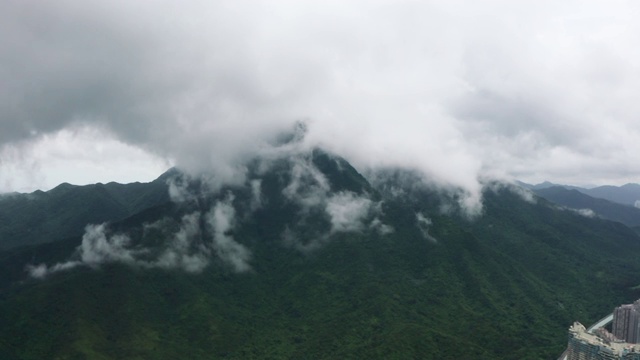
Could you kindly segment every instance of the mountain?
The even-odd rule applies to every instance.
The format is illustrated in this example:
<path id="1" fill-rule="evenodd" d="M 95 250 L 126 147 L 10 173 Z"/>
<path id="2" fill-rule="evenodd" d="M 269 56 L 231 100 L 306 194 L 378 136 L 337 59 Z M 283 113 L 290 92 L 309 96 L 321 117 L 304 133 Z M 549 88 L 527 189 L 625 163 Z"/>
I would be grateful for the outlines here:
<path id="1" fill-rule="evenodd" d="M 637 201 L 640 201 L 640 184 L 627 184 L 619 187 L 615 186 L 602 186 L 590 189 L 581 189 L 580 191 L 592 197 L 599 198 L 626 205 L 635 206 Z"/>
<path id="2" fill-rule="evenodd" d="M 588 190 L 588 189 L 576 186 L 556 184 L 548 181 L 545 181 L 541 183 L 535 185 L 526 183 L 519 181 L 515 181 L 516 184 L 526 189 L 533 190 L 533 191 L 551 188 L 554 187 L 562 187 L 568 189 L 574 189 L 582 192 L 584 190 Z"/>
<path id="3" fill-rule="evenodd" d="M 534 184 L 536 185 L 525 183 L 520 181 L 516 181 L 516 184 L 520 186 L 530 190 L 543 189 L 556 186 L 563 186 L 561 185 L 555 184 L 548 181 L 542 182 L 544 183 Z"/>
<path id="4" fill-rule="evenodd" d="M 365 178 L 345 160 L 318 150 L 298 156 L 257 161 L 248 167 L 246 182 L 220 188 L 214 180 L 175 174 L 175 192 L 182 194 L 183 201 L 159 203 L 118 222 L 87 227 L 84 235 L 0 251 L 0 359 L 174 359 L 178 358 L 207 359 L 327 359 L 346 358 L 529 359 L 556 358 L 566 347 L 566 328 L 575 320 L 590 324 L 611 310 L 613 306 L 638 298 L 640 237 L 623 224 L 576 214 L 505 183 L 485 184 L 482 213 L 474 216 L 459 205 L 465 193 L 454 189 L 443 190 L 410 173 L 391 169 Z"/>
<path id="5" fill-rule="evenodd" d="M 618 221 L 630 227 L 636 227 L 640 226 L 640 209 L 635 207 L 624 205 L 599 198 L 595 198 L 585 194 L 580 190 L 570 190 L 559 186 L 544 189 L 534 190 L 536 194 L 554 203 L 570 208 L 587 212 L 592 211 L 597 216 L 614 221 Z"/>
<path id="6" fill-rule="evenodd" d="M 76 186 L 65 183 L 47 192 L 39 191 L 28 194 L 15 193 L 0 195 L 0 249 L 7 249 L 18 246 L 37 244 L 72 236 L 81 236 L 87 224 L 121 220 L 152 206 L 169 200 L 165 176 L 150 183 L 140 183 L 124 184 L 114 183 Z"/>
<path id="7" fill-rule="evenodd" d="M 576 190 L 584 194 L 594 198 L 603 199 L 616 203 L 625 205 L 634 206 L 636 205 L 636 201 L 640 201 L 640 184 L 634 184 L 630 183 L 619 187 L 617 186 L 608 185 L 590 188 L 556 184 L 546 181 L 542 183 L 534 185 L 526 183 L 520 181 L 516 181 L 516 184 L 526 189 L 536 191 L 550 188 L 561 187 L 570 190 Z"/>

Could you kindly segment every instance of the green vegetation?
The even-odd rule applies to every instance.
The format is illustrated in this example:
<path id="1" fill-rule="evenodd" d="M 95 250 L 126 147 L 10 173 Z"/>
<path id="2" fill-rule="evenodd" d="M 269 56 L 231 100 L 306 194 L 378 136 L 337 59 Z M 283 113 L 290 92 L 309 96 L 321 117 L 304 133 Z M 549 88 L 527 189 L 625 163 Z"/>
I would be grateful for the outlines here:
<path id="1" fill-rule="evenodd" d="M 164 176 L 153 182 L 125 184 L 112 183 L 81 186 L 62 184 L 47 192 L 37 191 L 30 194 L 10 194 L 0 195 L 0 249 L 9 249 L 13 247 L 43 243 L 71 236 L 78 236 L 82 234 L 86 225 L 90 223 L 98 223 L 123 219 L 150 207 L 168 201 L 167 187 Z"/>
<path id="2" fill-rule="evenodd" d="M 327 220 L 314 212 L 302 220 L 299 207 L 283 199 L 282 188 L 290 181 L 287 164 L 277 164 L 261 178 L 266 206 L 247 217 L 243 204 L 251 195 L 243 189 L 233 189 L 241 222 L 233 236 L 252 250 L 251 272 L 237 274 L 215 260 L 202 274 L 189 274 L 177 270 L 145 269 L 114 263 L 95 270 L 83 267 L 54 274 L 44 280 L 27 279 L 23 270 L 25 263 L 65 261 L 81 240 L 74 238 L 43 245 L 18 248 L 0 254 L 0 271 L 4 280 L 0 285 L 0 358 L 7 359 L 354 359 L 366 358 L 393 359 L 551 359 L 565 350 L 567 327 L 576 319 L 588 325 L 611 311 L 615 305 L 640 298 L 636 285 L 640 282 L 640 240 L 637 234 L 622 224 L 588 218 L 550 206 L 543 198 L 530 204 L 505 187 L 493 186 L 484 193 L 484 213 L 472 221 L 455 211 L 446 215 L 441 211 L 451 198 L 424 186 L 404 186 L 404 193 L 391 196 L 382 185 L 372 187 L 351 168 L 316 152 L 313 160 L 331 180 L 332 192 L 348 190 L 383 199 L 380 220 L 396 230 L 384 235 L 370 229 L 357 233 L 334 233 L 317 249 L 305 254 L 283 243 L 282 232 L 292 227 L 301 238 L 327 231 Z M 164 217 L 178 218 L 192 209 L 168 204 L 154 207 L 113 226 L 134 233 L 143 223 Z M 432 220 L 429 233 L 436 241 L 427 240 L 415 222 L 418 211 Z"/>
<path id="3" fill-rule="evenodd" d="M 630 227 L 640 226 L 640 209 L 633 206 L 617 203 L 607 200 L 592 197 L 574 189 L 571 190 L 558 186 L 535 190 L 536 194 L 554 203 L 574 209 L 590 209 L 598 216 L 607 219 L 620 222 Z"/>

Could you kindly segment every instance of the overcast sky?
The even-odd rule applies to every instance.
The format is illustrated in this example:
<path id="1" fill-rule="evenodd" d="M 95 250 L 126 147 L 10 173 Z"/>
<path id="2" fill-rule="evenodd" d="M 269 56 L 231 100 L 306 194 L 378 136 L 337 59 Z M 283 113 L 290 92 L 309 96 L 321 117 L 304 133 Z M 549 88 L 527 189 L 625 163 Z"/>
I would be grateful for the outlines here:
<path id="1" fill-rule="evenodd" d="M 640 182 L 640 71 L 640 3 L 633 1 L 202 1 L 68 1 L 4 0 L 0 17 L 0 191 L 31 191 L 37 188 L 48 189 L 63 181 L 74 183 L 149 181 L 174 164 L 193 169 L 213 169 L 223 174 L 233 174 L 244 159 L 262 151 L 265 139 L 303 119 L 309 124 L 308 145 L 320 145 L 345 157 L 359 168 L 396 165 L 415 168 L 437 181 L 475 190 L 479 178 L 496 177 L 516 178 L 534 183 L 546 180 L 577 185 Z"/>

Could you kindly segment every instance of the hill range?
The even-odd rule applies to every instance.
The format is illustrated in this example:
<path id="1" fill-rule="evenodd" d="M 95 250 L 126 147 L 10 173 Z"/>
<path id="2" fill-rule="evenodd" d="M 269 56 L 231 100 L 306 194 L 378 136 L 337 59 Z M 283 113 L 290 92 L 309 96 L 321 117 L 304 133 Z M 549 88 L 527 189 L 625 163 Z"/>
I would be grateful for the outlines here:
<path id="1" fill-rule="evenodd" d="M 407 171 L 392 169 L 363 176 L 345 160 L 319 149 L 292 157 L 256 161 L 249 165 L 244 182 L 222 188 L 206 178 L 193 178 L 175 169 L 148 184 L 74 186 L 64 185 L 45 193 L 6 196 L 0 200 L 0 225 L 0 358 L 7 359 L 262 359 L 411 358 L 536 359 L 557 357 L 566 347 L 566 330 L 573 321 L 593 322 L 617 305 L 638 298 L 640 237 L 625 224 L 570 211 L 509 183 L 492 182 L 484 184 L 482 213 L 470 214 L 460 206 L 461 191 L 436 186 Z"/>

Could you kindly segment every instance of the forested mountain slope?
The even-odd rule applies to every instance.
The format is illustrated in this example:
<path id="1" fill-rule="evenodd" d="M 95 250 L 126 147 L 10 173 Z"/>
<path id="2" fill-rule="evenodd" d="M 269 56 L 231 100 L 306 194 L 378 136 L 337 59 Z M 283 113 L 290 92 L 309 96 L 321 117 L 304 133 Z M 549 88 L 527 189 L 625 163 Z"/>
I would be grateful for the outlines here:
<path id="1" fill-rule="evenodd" d="M 640 238 L 624 225 L 567 211 L 506 184 L 486 184 L 482 213 L 471 217 L 458 206 L 458 193 L 433 187 L 401 171 L 388 171 L 370 182 L 343 160 L 319 151 L 294 159 L 283 159 L 251 167 L 245 184 L 220 188 L 184 178 L 185 202 L 159 204 L 120 222 L 88 229 L 83 237 L 73 237 L 53 243 L 16 248 L 0 254 L 3 281 L 0 292 L 0 357 L 8 359 L 177 359 L 301 359 L 371 358 L 388 359 L 432 358 L 437 359 L 549 359 L 560 354 L 566 345 L 566 328 L 575 320 L 590 324 L 619 304 L 633 300 L 640 294 L 632 288 L 640 283 Z"/>
<path id="2" fill-rule="evenodd" d="M 589 196 L 580 191 L 556 186 L 556 187 L 534 190 L 536 194 L 554 203 L 570 208 L 581 211 L 587 215 L 592 211 L 594 215 L 607 219 L 620 222 L 630 227 L 635 227 L 640 226 L 640 208 L 617 203 L 607 200 Z"/>
<path id="3" fill-rule="evenodd" d="M 138 183 L 124 184 L 114 183 L 77 186 L 64 183 L 47 192 L 39 191 L 28 194 L 20 194 L 16 193 L 0 195 L 0 249 L 6 249 L 17 246 L 43 243 L 66 237 L 82 235 L 85 226 L 89 223 L 120 220 L 137 213 L 149 207 L 168 201 L 167 183 L 161 178 L 149 183 Z"/>

